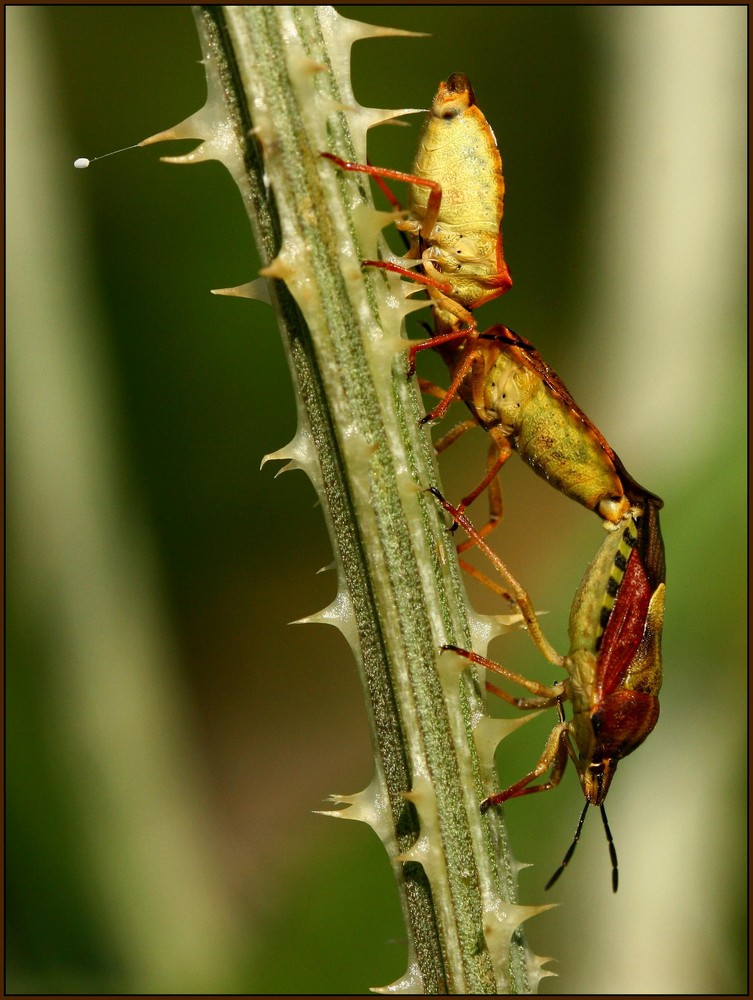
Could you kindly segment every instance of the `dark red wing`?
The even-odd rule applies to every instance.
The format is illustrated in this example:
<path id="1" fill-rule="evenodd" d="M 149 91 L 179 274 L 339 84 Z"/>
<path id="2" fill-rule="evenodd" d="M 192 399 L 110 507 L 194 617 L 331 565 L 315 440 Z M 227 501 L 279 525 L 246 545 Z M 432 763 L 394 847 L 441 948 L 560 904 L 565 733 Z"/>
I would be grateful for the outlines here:
<path id="1" fill-rule="evenodd" d="M 607 697 L 619 688 L 642 640 L 651 594 L 651 590 L 638 550 L 632 550 L 625 573 L 614 605 L 602 637 L 597 661 L 595 690 L 598 701 Z"/>
<path id="2" fill-rule="evenodd" d="M 651 494 L 646 494 L 644 506 L 644 514 L 638 521 L 638 542 L 636 550 L 639 554 L 648 579 L 649 585 L 652 595 L 660 584 L 666 582 L 666 570 L 664 546 L 660 528 L 659 509 L 663 506 L 663 502 Z"/>

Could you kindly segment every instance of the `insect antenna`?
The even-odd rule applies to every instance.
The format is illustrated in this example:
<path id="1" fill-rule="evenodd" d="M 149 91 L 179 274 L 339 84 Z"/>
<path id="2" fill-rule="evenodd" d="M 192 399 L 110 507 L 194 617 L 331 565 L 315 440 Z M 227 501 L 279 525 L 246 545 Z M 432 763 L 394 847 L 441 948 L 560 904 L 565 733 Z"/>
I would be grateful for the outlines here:
<path id="1" fill-rule="evenodd" d="M 561 864 L 547 883 L 545 887 L 545 891 L 550 889 L 563 873 L 569 862 L 574 852 L 579 840 L 589 803 L 587 800 L 580 816 L 572 842 L 563 859 Z M 615 856 L 615 867 L 613 867 L 613 884 L 615 884 L 616 870 L 616 853 Z M 611 834 L 608 834 L 608 838 L 611 845 Z M 612 851 L 614 849 L 612 844 Z"/>
<path id="2" fill-rule="evenodd" d="M 600 807 L 602 820 L 609 848 L 610 857 L 612 865 L 612 884 L 613 892 L 617 893 L 618 887 L 618 863 L 616 851 L 604 806 L 602 803 Z"/>

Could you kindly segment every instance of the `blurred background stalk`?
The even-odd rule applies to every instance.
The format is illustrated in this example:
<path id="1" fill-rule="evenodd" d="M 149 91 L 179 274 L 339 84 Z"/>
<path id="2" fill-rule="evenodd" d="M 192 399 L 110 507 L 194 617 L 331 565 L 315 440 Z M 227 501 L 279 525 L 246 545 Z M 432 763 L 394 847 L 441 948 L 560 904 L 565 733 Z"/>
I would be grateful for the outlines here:
<path id="1" fill-rule="evenodd" d="M 215 857 L 203 771 L 190 741 L 190 713 L 181 685 L 156 575 L 154 548 L 140 493 L 118 457 L 123 445 L 113 376 L 101 346 L 102 309 L 91 289 L 90 251 L 72 212 L 69 163 L 47 100 L 53 88 L 35 26 L 36 11 L 11 23 L 9 68 L 18 86 L 9 121 L 9 134 L 19 154 L 9 166 L 9 195 L 15 206 L 8 233 L 14 251 L 9 256 L 8 418 L 10 427 L 9 558 L 14 597 L 10 617 L 8 701 L 10 901 L 20 895 L 60 922 L 61 941 L 38 940 L 32 962 L 56 964 L 65 982 L 46 981 L 53 993 L 72 985 L 71 957 L 91 960 L 90 986 L 138 992 L 218 992 L 243 985 L 232 977 L 235 923 Z M 44 987 L 17 964 L 23 927 L 10 920 L 13 989 Z M 36 194 L 42 189 L 48 193 L 42 214 Z M 35 669 L 18 670 L 24 661 Z"/>

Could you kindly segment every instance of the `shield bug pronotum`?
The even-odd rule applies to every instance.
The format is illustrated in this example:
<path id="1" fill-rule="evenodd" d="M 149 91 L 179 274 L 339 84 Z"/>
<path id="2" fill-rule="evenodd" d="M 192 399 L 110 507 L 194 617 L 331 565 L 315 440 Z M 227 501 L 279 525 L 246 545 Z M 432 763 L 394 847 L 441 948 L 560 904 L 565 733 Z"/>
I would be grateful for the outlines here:
<path id="1" fill-rule="evenodd" d="M 659 501 L 650 495 L 605 538 L 584 576 L 572 606 L 569 623 L 570 652 L 560 657 L 543 635 L 530 598 L 465 517 L 432 489 L 440 504 L 469 535 L 506 581 L 534 642 L 549 662 L 566 670 L 563 682 L 550 686 L 535 682 L 471 651 L 452 646 L 444 647 L 523 687 L 533 697 L 516 697 L 488 682 L 487 689 L 519 709 L 558 707 L 559 717 L 534 768 L 508 788 L 481 803 L 482 811 L 517 797 L 551 789 L 558 785 L 570 757 L 576 769 L 586 801 L 571 846 L 547 887 L 554 883 L 571 859 L 589 804 L 600 808 L 610 848 L 613 870 L 613 889 L 617 891 L 617 860 L 603 805 L 619 761 L 635 750 L 653 730 L 659 715 L 658 696 L 662 680 L 661 647 L 665 586 L 664 548 L 659 525 Z M 566 722 L 563 708 L 568 701 L 572 707 L 572 718 Z M 533 784 L 548 772 L 548 779 Z"/>

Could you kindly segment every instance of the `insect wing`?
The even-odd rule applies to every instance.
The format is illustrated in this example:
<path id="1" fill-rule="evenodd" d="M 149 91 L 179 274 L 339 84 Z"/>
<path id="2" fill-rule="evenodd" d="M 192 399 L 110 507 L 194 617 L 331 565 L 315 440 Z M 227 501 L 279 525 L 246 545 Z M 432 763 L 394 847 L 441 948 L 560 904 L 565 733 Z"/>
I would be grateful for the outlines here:
<path id="1" fill-rule="evenodd" d="M 649 583 L 638 551 L 634 549 L 630 555 L 625 573 L 613 608 L 601 639 L 597 665 L 596 690 L 601 697 L 606 697 L 620 687 L 633 660 L 643 637 L 651 594 Z"/>
<path id="2" fill-rule="evenodd" d="M 638 522 L 638 541 L 637 548 L 647 575 L 652 595 L 656 592 L 660 584 L 666 583 L 666 570 L 664 545 L 660 527 L 659 510 L 663 505 L 663 501 L 651 494 L 645 494 L 643 503 L 644 513 Z"/>

